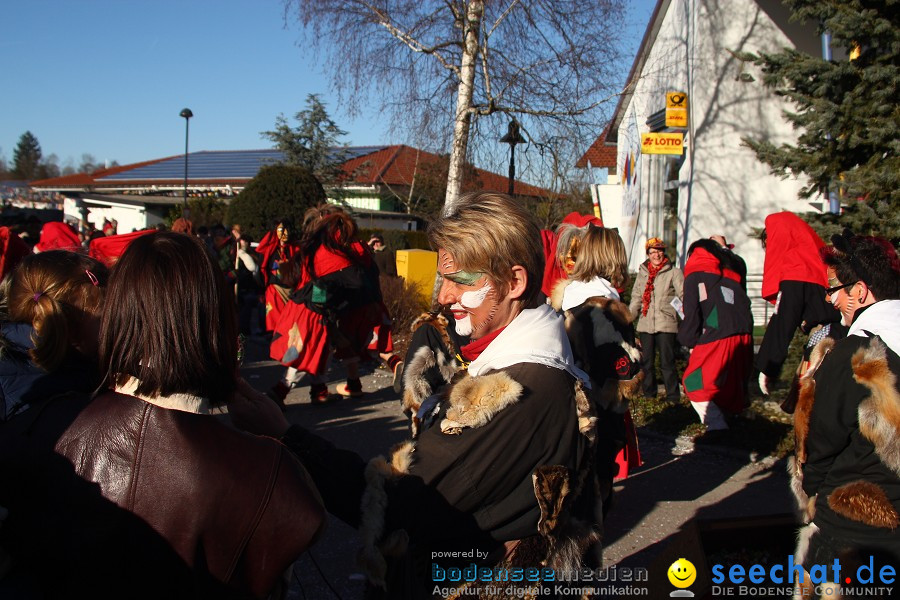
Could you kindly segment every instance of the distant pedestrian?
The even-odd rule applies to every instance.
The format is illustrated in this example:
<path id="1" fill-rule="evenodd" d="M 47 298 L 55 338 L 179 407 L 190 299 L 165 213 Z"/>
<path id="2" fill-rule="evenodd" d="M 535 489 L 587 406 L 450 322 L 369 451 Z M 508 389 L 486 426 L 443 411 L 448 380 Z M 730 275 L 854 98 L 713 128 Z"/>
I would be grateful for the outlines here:
<path id="1" fill-rule="evenodd" d="M 379 274 L 392 277 L 397 277 L 396 258 L 395 251 L 387 249 L 385 245 L 383 236 L 376 234 L 369 239 L 368 244 L 372 251 L 375 264 L 378 266 Z"/>
<path id="2" fill-rule="evenodd" d="M 676 306 L 680 306 L 683 295 L 683 272 L 673 265 L 665 254 L 666 245 L 660 238 L 654 237 L 647 240 L 645 249 L 648 259 L 641 265 L 632 290 L 629 308 L 633 317 L 638 320 L 637 329 L 641 346 L 644 396 L 655 398 L 657 394 L 657 382 L 655 374 L 655 359 L 658 350 L 666 397 L 669 402 L 680 402 L 680 392 L 675 358 L 678 321 Z"/>

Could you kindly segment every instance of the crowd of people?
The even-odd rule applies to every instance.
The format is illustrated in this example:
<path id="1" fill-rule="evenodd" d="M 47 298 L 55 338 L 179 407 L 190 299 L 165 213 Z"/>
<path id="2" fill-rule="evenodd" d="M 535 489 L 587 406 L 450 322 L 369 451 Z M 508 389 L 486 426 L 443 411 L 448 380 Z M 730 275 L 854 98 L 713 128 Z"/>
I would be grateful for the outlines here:
<path id="1" fill-rule="evenodd" d="M 603 522 L 614 510 L 613 482 L 642 464 L 629 403 L 641 394 L 657 397 L 657 354 L 666 403 L 687 400 L 710 432 L 722 432 L 746 406 L 754 374 L 753 327 L 745 265 L 722 235 L 693 241 L 679 269 L 660 238 L 646 240 L 646 255 L 630 291 L 626 245 L 598 219 L 572 213 L 555 232 L 541 231 L 523 205 L 500 193 L 469 193 L 427 228 L 441 283 L 434 310 L 416 319 L 405 358 L 394 354 L 391 319 L 380 293 L 379 276 L 393 261 L 378 234 L 364 245 L 352 216 L 333 204 L 311 208 L 297 225 L 281 217 L 257 244 L 237 225 L 199 231 L 182 218 L 170 230 L 108 236 L 105 244 L 65 247 L 48 241 L 68 239 L 63 223 L 47 227 L 48 242 L 33 251 L 3 230 L 0 297 L 0 595 L 13 598 L 89 596 L 282 598 L 293 562 L 320 537 L 327 511 L 359 530 L 369 598 L 425 598 L 434 595 L 433 556 L 450 557 L 440 566 L 570 570 L 603 566 Z M 804 521 L 796 560 L 807 570 L 834 560 L 897 564 L 900 499 L 900 260 L 889 241 L 845 232 L 827 245 L 801 220 L 788 212 L 766 218 L 763 296 L 776 306 L 756 361 L 761 392 L 767 393 L 780 372 L 796 329 L 810 335 L 789 411 L 794 413 L 797 444 L 790 475 Z M 311 404 L 333 400 L 326 376 L 330 360 L 340 361 L 347 376 L 336 395 L 362 397 L 361 362 L 382 360 L 391 372 L 412 437 L 386 456 L 367 461 L 286 418 L 284 399 L 307 376 Z M 240 334 L 269 333 L 269 354 L 286 372 L 271 390 L 256 390 L 240 377 Z M 507 597 L 478 578 L 457 584 L 450 596 Z M 680 345 L 690 350 L 681 378 L 675 365 Z M 523 582 L 527 594 L 540 595 L 540 580 Z"/>

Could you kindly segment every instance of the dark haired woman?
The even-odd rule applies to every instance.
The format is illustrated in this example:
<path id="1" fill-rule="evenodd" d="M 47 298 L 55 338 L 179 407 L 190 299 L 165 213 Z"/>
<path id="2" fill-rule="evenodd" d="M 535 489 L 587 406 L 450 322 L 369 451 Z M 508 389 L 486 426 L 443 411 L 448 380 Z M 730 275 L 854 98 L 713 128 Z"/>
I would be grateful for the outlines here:
<path id="1" fill-rule="evenodd" d="M 84 409 L 55 445 L 58 453 L 71 461 L 80 477 L 97 485 L 105 498 L 150 526 L 185 566 L 186 572 L 159 571 L 155 547 L 145 547 L 127 525 L 90 530 L 110 556 L 93 557 L 99 564 L 109 559 L 121 562 L 118 582 L 103 582 L 111 588 L 96 590 L 102 596 L 124 580 L 143 588 L 144 581 L 172 589 L 169 597 L 266 597 L 280 584 L 283 573 L 313 541 L 323 525 L 324 513 L 319 496 L 302 466 L 275 440 L 246 435 L 229 428 L 210 413 L 238 393 L 237 333 L 234 303 L 220 270 L 214 265 L 199 240 L 183 234 L 162 232 L 136 238 L 121 257 L 110 279 L 100 334 L 100 362 L 106 388 Z"/>
<path id="2" fill-rule="evenodd" d="M 697 414 L 710 431 L 729 428 L 722 414 L 737 414 L 745 408 L 747 400 L 747 389 L 753 354 L 752 331 L 753 324 L 749 299 L 741 284 L 739 268 L 732 255 L 711 239 L 701 239 L 690 245 L 685 271 L 683 311 L 685 317 L 678 330 L 678 342 L 692 351 L 683 378 L 685 392 Z"/>
<path id="3" fill-rule="evenodd" d="M 276 327 L 269 355 L 289 368 L 286 379 L 279 382 L 272 391 L 277 400 L 283 400 L 289 390 L 298 381 L 291 370 L 308 373 L 313 377 L 310 390 L 311 402 L 325 402 L 330 395 L 323 379 L 331 351 L 342 361 L 347 371 L 347 383 L 337 389 L 341 396 L 359 397 L 363 395 L 359 372 L 359 361 L 370 359 L 370 351 L 388 356 L 393 350 L 389 315 L 382 301 L 377 269 L 370 253 L 357 238 L 358 230 L 355 221 L 336 205 L 323 205 L 311 209 L 305 215 L 304 234 L 300 244 L 301 279 Z M 393 370 L 401 360 L 391 354 L 387 365 Z"/>

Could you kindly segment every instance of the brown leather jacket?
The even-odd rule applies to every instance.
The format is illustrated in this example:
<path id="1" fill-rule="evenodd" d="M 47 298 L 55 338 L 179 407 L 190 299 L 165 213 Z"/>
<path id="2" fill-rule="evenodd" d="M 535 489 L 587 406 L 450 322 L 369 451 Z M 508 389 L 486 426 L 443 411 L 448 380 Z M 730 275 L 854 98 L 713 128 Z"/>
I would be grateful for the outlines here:
<path id="1" fill-rule="evenodd" d="M 101 395 L 87 406 L 56 443 L 57 452 L 70 460 L 79 476 L 99 485 L 103 497 L 150 525 L 185 564 L 193 597 L 213 596 L 266 597 L 276 587 L 283 572 L 311 545 L 324 525 L 325 512 L 317 490 L 302 465 L 276 440 L 247 435 L 226 427 L 215 417 L 161 408 L 131 396 L 110 392 Z M 123 527 L 102 532 L 110 538 L 103 545 L 128 556 L 127 564 L 140 579 L 166 578 L 172 575 L 157 571 L 158 560 Z"/>

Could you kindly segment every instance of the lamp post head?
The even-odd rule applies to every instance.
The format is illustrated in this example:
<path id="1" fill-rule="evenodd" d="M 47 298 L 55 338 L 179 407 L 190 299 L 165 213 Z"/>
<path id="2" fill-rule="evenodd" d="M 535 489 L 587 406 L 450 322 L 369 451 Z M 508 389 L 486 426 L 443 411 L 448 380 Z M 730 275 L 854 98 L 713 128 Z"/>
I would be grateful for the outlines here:
<path id="1" fill-rule="evenodd" d="M 180 116 L 186 119 L 193 117 L 193 115 L 192 111 L 188 108 L 184 108 L 180 113 Z"/>
<path id="2" fill-rule="evenodd" d="M 526 142 L 519 132 L 519 126 L 516 120 L 512 119 L 509 123 L 507 133 L 498 141 L 508 144 L 513 147 L 517 144 Z"/>

